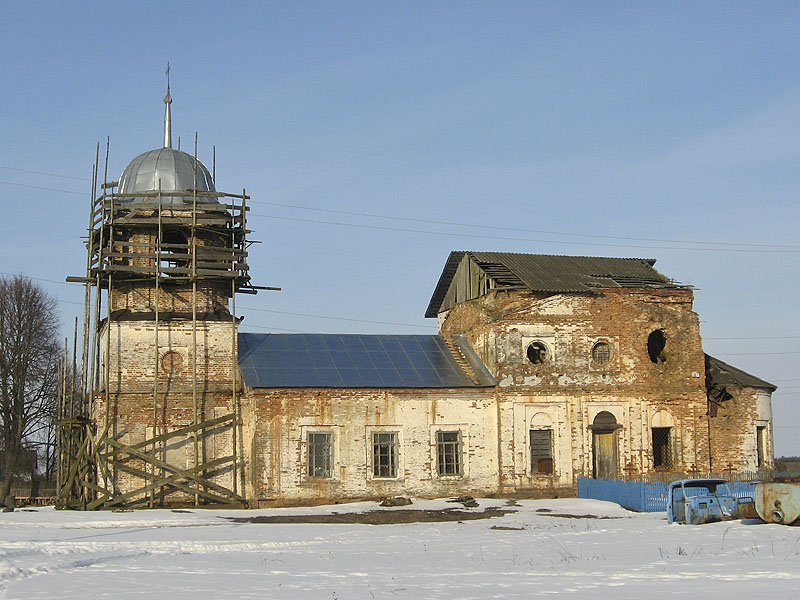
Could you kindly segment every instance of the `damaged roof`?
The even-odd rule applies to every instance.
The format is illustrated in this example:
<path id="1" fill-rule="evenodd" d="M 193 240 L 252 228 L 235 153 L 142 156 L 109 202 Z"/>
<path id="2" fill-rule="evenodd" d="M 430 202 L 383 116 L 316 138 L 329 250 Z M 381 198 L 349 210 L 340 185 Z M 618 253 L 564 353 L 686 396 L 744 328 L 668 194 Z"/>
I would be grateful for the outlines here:
<path id="1" fill-rule="evenodd" d="M 497 384 L 462 336 L 455 336 L 450 346 L 441 335 L 285 334 L 265 334 L 239 333 L 239 364 L 246 386 L 253 388 L 462 388 L 490 387 Z"/>
<path id="2" fill-rule="evenodd" d="M 541 292 L 564 293 L 586 293 L 605 288 L 686 289 L 692 287 L 677 283 L 653 269 L 656 259 L 572 256 L 493 252 L 453 251 L 448 258 L 426 312 L 426 317 L 436 317 L 439 312 L 457 269 L 466 255 L 473 260 L 496 284 L 498 288 L 515 288 Z"/>
<path id="3" fill-rule="evenodd" d="M 730 365 L 712 356 L 705 354 L 706 376 L 707 388 L 732 386 L 758 388 L 766 389 L 773 392 L 777 389 L 777 386 Z"/>

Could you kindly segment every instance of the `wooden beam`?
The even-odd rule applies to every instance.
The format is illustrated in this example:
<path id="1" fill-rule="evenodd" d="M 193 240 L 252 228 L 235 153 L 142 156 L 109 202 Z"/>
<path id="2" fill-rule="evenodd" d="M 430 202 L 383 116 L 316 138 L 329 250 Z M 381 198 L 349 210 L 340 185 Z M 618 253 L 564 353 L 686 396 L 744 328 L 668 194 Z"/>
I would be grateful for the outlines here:
<path id="1" fill-rule="evenodd" d="M 105 438 L 106 443 L 125 453 L 131 454 L 142 460 L 146 463 L 160 467 L 167 471 L 181 475 L 190 479 L 199 485 L 203 486 L 216 491 L 221 494 L 231 496 L 236 496 L 232 491 L 197 475 L 191 474 L 192 471 L 205 468 L 202 464 L 189 470 L 182 470 L 166 462 L 127 446 L 109 438 Z"/>
<path id="2" fill-rule="evenodd" d="M 130 448 L 137 449 L 142 448 L 154 443 L 165 441 L 173 437 L 190 433 L 194 431 L 216 427 L 234 419 L 234 415 L 231 414 L 209 420 L 203 421 L 197 424 L 178 429 L 129 446 Z"/>
<path id="3" fill-rule="evenodd" d="M 192 479 L 192 475 L 201 470 L 213 468 L 233 461 L 234 457 L 230 456 L 214 460 L 187 470 L 177 472 L 167 477 L 158 480 L 134 490 L 113 498 L 104 504 L 108 507 L 122 503 L 139 495 L 144 495 L 151 490 L 161 487 L 173 486 L 190 495 L 197 493 L 215 502 L 226 504 L 233 504 L 244 500 L 236 495 L 235 502 L 202 489 L 201 490 L 182 484 L 181 480 Z M 152 478 L 152 474 L 128 465 L 119 465 L 119 469 L 146 480 Z M 141 500 L 146 501 L 147 497 Z"/>

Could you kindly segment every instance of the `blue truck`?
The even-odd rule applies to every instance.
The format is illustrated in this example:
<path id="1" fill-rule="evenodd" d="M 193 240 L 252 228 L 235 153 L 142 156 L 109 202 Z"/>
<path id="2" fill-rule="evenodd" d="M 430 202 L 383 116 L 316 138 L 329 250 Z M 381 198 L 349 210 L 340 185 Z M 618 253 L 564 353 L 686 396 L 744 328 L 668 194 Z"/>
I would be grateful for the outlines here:
<path id="1" fill-rule="evenodd" d="M 669 523 L 698 524 L 735 519 L 739 518 L 738 505 L 738 500 L 729 489 L 727 483 L 724 479 L 685 479 L 671 482 L 668 489 L 667 508 L 667 519 Z"/>

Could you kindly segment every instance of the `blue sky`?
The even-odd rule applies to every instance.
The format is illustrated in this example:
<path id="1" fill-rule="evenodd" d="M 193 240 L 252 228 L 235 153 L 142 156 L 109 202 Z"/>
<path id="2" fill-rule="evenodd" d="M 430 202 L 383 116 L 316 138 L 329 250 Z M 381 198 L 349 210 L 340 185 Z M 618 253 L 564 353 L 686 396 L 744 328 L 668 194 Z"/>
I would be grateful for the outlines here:
<path id="1" fill-rule="evenodd" d="M 447 255 L 453 249 L 620 256 L 653 257 L 662 273 L 694 286 L 706 352 L 781 386 L 774 396 L 776 455 L 800 455 L 800 376 L 794 366 L 799 356 L 800 182 L 800 4 L 793 2 L 602 2 L 444 2 L 84 3 L 80 7 L 33 2 L 8 5 L 1 27 L 0 200 L 3 204 L 0 272 L 29 274 L 59 298 L 65 324 L 80 313 L 81 287 L 61 283 L 66 275 L 82 275 L 86 260 L 79 236 L 85 233 L 96 144 L 110 138 L 109 179 L 114 181 L 133 156 L 161 145 L 166 61 L 172 63 L 173 139 L 190 152 L 197 131 L 200 159 L 209 164 L 216 145 L 217 189 L 252 194 L 251 230 L 261 243 L 252 248 L 250 262 L 255 283 L 284 289 L 239 299 L 246 331 L 434 333 L 435 323 L 422 317 Z"/>

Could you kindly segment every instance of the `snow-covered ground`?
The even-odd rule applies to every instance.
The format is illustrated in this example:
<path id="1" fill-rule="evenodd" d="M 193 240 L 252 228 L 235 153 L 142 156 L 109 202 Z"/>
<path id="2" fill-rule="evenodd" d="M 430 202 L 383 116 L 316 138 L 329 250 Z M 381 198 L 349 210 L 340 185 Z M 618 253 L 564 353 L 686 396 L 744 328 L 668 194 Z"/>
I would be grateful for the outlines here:
<path id="1" fill-rule="evenodd" d="M 667 597 L 800 599 L 800 528 L 738 521 L 695 526 L 667 525 L 664 513 L 636 514 L 606 502 L 575 499 L 524 501 L 509 507 L 504 500 L 479 500 L 478 511 L 495 506 L 516 511 L 497 518 L 458 522 L 410 523 L 383 525 L 349 524 L 266 524 L 233 522 L 226 517 L 363 512 L 379 508 L 372 502 L 323 507 L 242 511 L 202 510 L 140 510 L 127 513 L 54 511 L 51 507 L 0 514 L 0 599 L 102 598 L 199 599 L 203 598 L 434 599 L 564 597 L 660 600 Z M 453 508 L 453 504 L 437 500 L 414 502 L 412 509 Z M 568 518 L 564 515 L 604 517 L 600 518 Z"/>

